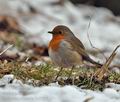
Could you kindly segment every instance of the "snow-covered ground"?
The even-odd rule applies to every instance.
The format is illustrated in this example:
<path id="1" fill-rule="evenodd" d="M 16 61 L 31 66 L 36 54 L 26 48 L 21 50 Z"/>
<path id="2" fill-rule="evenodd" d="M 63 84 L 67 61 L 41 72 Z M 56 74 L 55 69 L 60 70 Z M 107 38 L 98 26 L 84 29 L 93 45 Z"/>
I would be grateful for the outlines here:
<path id="1" fill-rule="evenodd" d="M 98 91 L 86 90 L 78 88 L 74 86 L 67 86 L 61 87 L 56 84 L 52 84 L 48 86 L 36 87 L 30 86 L 22 83 L 20 80 L 14 79 L 14 76 L 12 75 L 5 75 L 0 81 L 0 102 L 107 102 L 105 101 L 112 102 L 120 102 L 120 85 L 112 83 L 109 83 L 105 85 L 110 87 L 112 88 L 107 88 L 103 90 L 103 92 Z"/>

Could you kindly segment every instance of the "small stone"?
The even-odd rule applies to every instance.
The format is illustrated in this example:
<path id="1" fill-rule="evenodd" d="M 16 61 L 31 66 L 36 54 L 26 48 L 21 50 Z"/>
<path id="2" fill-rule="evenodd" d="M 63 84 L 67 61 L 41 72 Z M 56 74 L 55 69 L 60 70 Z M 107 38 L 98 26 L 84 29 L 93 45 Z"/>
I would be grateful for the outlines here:
<path id="1" fill-rule="evenodd" d="M 46 63 L 42 61 L 36 61 L 35 64 L 35 66 L 37 66 L 44 65 L 42 66 L 46 65 Z"/>

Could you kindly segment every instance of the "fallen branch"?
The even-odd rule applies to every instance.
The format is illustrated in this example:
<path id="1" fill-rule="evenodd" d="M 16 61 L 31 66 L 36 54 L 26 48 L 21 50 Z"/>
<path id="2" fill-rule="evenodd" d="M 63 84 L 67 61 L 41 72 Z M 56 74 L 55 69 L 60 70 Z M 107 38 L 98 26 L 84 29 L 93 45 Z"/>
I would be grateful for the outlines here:
<path id="1" fill-rule="evenodd" d="M 102 80 L 104 76 L 105 73 L 108 72 L 109 67 L 114 58 L 115 58 L 117 49 L 120 47 L 120 45 L 118 45 L 114 50 L 110 56 L 105 63 L 106 64 L 102 64 L 104 65 L 100 68 L 102 69 L 98 69 L 95 74 L 96 77 L 97 75 L 98 79 L 98 80 Z"/>
<path id="2" fill-rule="evenodd" d="M 93 14 L 90 18 L 90 19 L 87 30 L 87 36 L 90 44 L 92 48 L 96 49 L 97 51 L 101 53 L 105 59 L 107 60 L 107 57 L 103 54 L 105 53 L 102 53 L 102 51 L 98 48 L 93 45 L 90 39 L 89 32 L 90 27 L 92 19 Z"/>
<path id="3" fill-rule="evenodd" d="M 0 53 L 0 56 L 4 53 L 9 49 L 12 47 L 13 47 L 13 45 L 9 45 L 7 48 Z"/>

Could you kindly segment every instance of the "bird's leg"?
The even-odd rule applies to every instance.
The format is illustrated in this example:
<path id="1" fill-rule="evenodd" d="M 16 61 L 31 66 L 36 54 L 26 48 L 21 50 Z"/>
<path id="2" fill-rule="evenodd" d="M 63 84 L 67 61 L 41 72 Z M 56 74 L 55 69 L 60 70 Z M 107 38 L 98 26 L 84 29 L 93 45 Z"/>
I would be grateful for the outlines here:
<path id="1" fill-rule="evenodd" d="M 71 77 L 73 70 L 75 66 L 73 65 L 68 76 L 68 79 Z"/>
<path id="2" fill-rule="evenodd" d="M 63 68 L 62 66 L 57 74 L 56 78 L 55 76 L 55 81 L 57 81 L 58 77 L 59 77 L 61 72 L 62 72 Z"/>

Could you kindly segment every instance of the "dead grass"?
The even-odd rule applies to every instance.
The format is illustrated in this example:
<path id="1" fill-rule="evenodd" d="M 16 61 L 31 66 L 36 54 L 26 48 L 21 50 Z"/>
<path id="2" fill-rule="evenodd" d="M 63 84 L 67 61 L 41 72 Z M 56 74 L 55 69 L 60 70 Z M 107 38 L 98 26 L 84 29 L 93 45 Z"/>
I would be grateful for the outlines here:
<path id="1" fill-rule="evenodd" d="M 3 61 L 5 62 L 0 62 L 0 77 L 1 77 L 6 74 L 13 74 L 16 78 L 21 80 L 25 83 L 28 83 L 28 79 L 29 80 L 33 81 L 30 83 L 34 86 L 38 86 L 47 85 L 54 82 L 60 68 L 57 68 L 52 65 L 49 64 L 37 66 L 26 66 L 22 64 L 24 63 L 18 62 L 9 62 Z M 104 77 L 101 81 L 98 81 L 96 77 L 93 76 L 95 71 L 98 69 L 86 68 L 74 68 L 72 72 L 71 76 L 69 76 L 71 69 L 64 68 L 60 74 L 57 80 L 57 81 L 61 86 L 68 85 L 75 85 L 82 88 L 95 90 L 97 89 L 101 90 L 105 87 L 105 83 L 111 82 L 118 83 L 120 84 L 120 74 L 118 74 L 114 72 L 109 72 L 109 74 L 105 76 Z"/>

